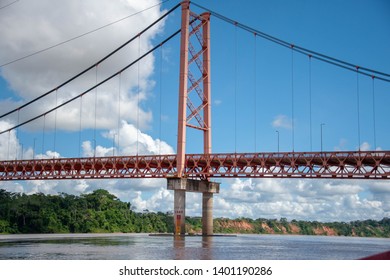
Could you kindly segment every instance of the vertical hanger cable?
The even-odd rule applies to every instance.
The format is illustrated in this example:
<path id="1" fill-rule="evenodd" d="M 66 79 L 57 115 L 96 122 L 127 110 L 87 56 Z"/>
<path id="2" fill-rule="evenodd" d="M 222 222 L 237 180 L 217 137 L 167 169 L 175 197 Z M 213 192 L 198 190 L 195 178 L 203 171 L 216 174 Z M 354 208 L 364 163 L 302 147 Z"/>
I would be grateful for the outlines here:
<path id="1" fill-rule="evenodd" d="M 18 157 L 18 154 L 19 146 L 17 142 L 18 138 L 18 128 L 16 128 L 16 134 L 15 139 L 16 137 L 15 148 L 15 159 L 19 158 Z M 17 123 L 19 126 L 20 120 L 20 108 L 18 111 Z M 23 154 L 23 149 L 22 152 Z"/>
<path id="2" fill-rule="evenodd" d="M 162 84 L 163 78 L 162 80 L 162 76 L 163 52 L 163 45 L 161 45 L 160 52 L 160 75 L 159 79 L 160 83 L 159 88 L 159 118 L 160 116 L 159 123 L 159 155 L 161 155 L 161 147 L 162 135 L 161 137 L 162 129 Z"/>
<path id="3" fill-rule="evenodd" d="M 97 99 L 98 91 L 96 86 L 95 91 L 95 97 L 94 104 L 95 108 L 94 125 L 94 157 L 96 157 L 96 144 L 97 146 L 96 139 L 97 121 Z M 95 70 L 96 68 L 95 75 L 95 83 L 97 86 L 98 74 L 98 65 L 97 63 Z"/>
<path id="4" fill-rule="evenodd" d="M 83 98 L 81 95 L 80 100 L 79 117 L 79 138 L 78 151 L 78 155 L 79 159 L 81 155 L 81 146 L 82 136 L 81 138 L 82 134 L 82 110 Z"/>
<path id="5" fill-rule="evenodd" d="M 54 135 L 53 144 L 54 142 L 53 149 L 53 157 L 55 157 L 56 153 L 56 138 L 57 130 L 56 132 L 57 128 L 57 110 L 55 110 L 54 123 Z M 57 108 L 58 98 L 58 88 L 56 91 L 56 106 Z"/>
<path id="6" fill-rule="evenodd" d="M 294 113 L 294 45 L 291 45 L 291 110 L 292 118 L 291 122 L 292 126 L 292 151 L 294 151 L 295 141 L 295 132 Z"/>
<path id="7" fill-rule="evenodd" d="M 311 153 L 313 151 L 312 146 L 312 58 L 311 60 L 312 56 L 311 55 L 307 56 L 309 57 L 309 116 L 310 134 L 310 149 Z"/>
<path id="8" fill-rule="evenodd" d="M 138 60 L 137 65 L 137 73 L 138 71 L 137 77 L 138 81 L 137 96 L 137 127 L 136 152 L 137 156 L 139 153 L 139 133 L 140 129 L 139 125 L 140 117 L 139 119 L 140 111 L 140 107 L 139 109 L 140 103 L 140 63 Z M 141 39 L 139 35 L 138 40 L 138 58 L 140 58 L 140 41 Z"/>
<path id="9" fill-rule="evenodd" d="M 360 100 L 359 83 L 359 66 L 356 66 L 356 84 L 357 102 L 357 124 L 358 134 L 357 132 L 358 140 L 358 148 L 359 152 L 361 150 L 360 125 Z"/>
<path id="10" fill-rule="evenodd" d="M 237 152 L 237 23 L 235 23 L 235 34 L 234 41 L 235 39 L 234 60 L 234 68 L 235 83 L 234 86 L 234 119 L 235 117 L 234 124 L 234 129 L 235 133 L 234 138 L 235 139 L 234 142 L 235 147 L 234 150 L 236 154 Z"/>
<path id="11" fill-rule="evenodd" d="M 121 83 L 122 77 L 122 73 L 119 73 L 118 78 L 119 81 L 117 82 L 119 83 L 118 90 L 118 113 L 117 130 L 117 142 L 118 156 L 120 153 L 120 135 L 121 117 L 121 87 L 122 81 Z"/>
<path id="12" fill-rule="evenodd" d="M 258 34 L 254 33 L 254 150 L 256 153 L 257 149 L 257 85 L 256 81 L 257 73 L 257 48 L 256 39 L 257 35 Z"/>
<path id="13" fill-rule="evenodd" d="M 10 135 L 11 131 L 9 129 L 8 134 L 8 149 L 7 156 L 7 160 L 10 160 Z"/>
<path id="14" fill-rule="evenodd" d="M 376 134 L 376 112 L 375 95 L 375 76 L 372 76 L 372 93 L 373 115 L 373 120 L 374 138 L 374 147 L 375 151 L 377 149 Z"/>
<path id="15" fill-rule="evenodd" d="M 46 115 L 44 115 L 43 119 L 43 123 L 42 138 L 42 159 L 44 155 L 45 137 L 46 121 Z"/>

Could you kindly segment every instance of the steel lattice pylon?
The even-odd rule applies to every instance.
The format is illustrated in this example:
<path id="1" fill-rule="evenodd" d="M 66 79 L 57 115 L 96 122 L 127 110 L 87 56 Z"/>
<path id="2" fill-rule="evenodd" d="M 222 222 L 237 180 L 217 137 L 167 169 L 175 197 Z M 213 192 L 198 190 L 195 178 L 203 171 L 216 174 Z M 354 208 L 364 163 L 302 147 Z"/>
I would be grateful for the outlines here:
<path id="1" fill-rule="evenodd" d="M 210 68 L 210 13 L 205 13 L 198 15 L 190 11 L 189 6 L 189 1 L 182 1 L 182 8 L 181 42 L 180 51 L 180 65 L 179 88 L 178 138 L 177 141 L 177 177 L 183 177 L 185 167 L 186 145 L 186 127 L 203 130 L 204 154 L 211 154 L 211 109 Z"/>

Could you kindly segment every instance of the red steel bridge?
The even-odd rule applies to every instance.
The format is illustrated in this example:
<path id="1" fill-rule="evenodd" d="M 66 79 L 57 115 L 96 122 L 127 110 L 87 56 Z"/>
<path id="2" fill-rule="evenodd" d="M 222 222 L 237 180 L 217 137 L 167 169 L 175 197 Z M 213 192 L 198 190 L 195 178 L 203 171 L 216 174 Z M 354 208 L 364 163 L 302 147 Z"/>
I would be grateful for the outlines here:
<path id="1" fill-rule="evenodd" d="M 242 153 L 220 154 L 187 154 L 185 158 L 184 170 L 181 176 L 187 178 L 210 178 L 225 177 L 229 178 L 240 177 L 271 178 L 318 178 L 351 179 L 390 179 L 390 151 L 355 151 L 353 152 L 294 152 L 272 153 Z M 178 177 L 177 155 L 142 155 L 137 156 L 123 156 L 80 158 L 64 158 L 0 161 L 0 180 L 82 179 L 125 178 L 167 178 Z"/>
<path id="2" fill-rule="evenodd" d="M 129 68 L 175 36 L 181 33 L 180 46 L 180 60 L 178 122 L 177 154 L 165 155 L 141 155 L 77 158 L 0 160 L 0 181 L 11 180 L 46 180 L 124 178 L 168 178 L 168 188 L 175 190 L 175 233 L 184 233 L 184 221 L 181 217 L 185 214 L 185 191 L 203 192 L 203 234 L 212 234 L 212 194 L 219 192 L 219 186 L 209 184 L 211 178 L 233 178 L 242 177 L 265 178 L 317 178 L 340 179 L 390 179 L 390 151 L 349 151 L 327 152 L 288 152 L 230 153 L 216 154 L 211 151 L 211 112 L 210 37 L 210 16 L 213 15 L 266 39 L 316 59 L 345 68 L 358 71 L 362 75 L 367 75 L 373 78 L 389 81 L 387 77 L 376 71 L 347 64 L 324 55 L 290 44 L 254 29 L 230 20 L 216 13 L 209 11 L 199 15 L 190 11 L 190 1 L 184 1 L 169 11 L 163 16 L 113 52 L 80 73 L 52 90 L 1 116 L 0 119 L 19 111 L 38 100 L 56 91 L 93 68 L 131 42 L 173 11 L 180 7 L 182 11 L 181 28 L 159 44 L 122 69 L 78 95 L 40 115 L 23 122 L 0 133 L 7 133 L 40 118 L 85 95 Z M 202 154 L 186 154 L 186 128 L 202 130 L 204 148 Z"/>

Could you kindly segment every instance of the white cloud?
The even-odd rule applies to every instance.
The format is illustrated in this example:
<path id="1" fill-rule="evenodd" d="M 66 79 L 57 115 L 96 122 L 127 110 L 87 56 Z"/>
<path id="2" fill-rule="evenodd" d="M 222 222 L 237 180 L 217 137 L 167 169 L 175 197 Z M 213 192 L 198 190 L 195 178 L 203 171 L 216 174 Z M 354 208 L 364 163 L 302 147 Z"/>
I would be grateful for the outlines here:
<path id="1" fill-rule="evenodd" d="M 126 122 L 122 120 L 121 126 L 119 130 L 111 130 L 107 133 L 104 136 L 110 139 L 114 139 L 119 141 L 119 153 L 123 155 L 129 155 L 142 154 L 146 155 L 149 154 L 173 154 L 175 153 L 173 148 L 165 142 L 160 139 L 154 139 L 149 135 L 142 132 L 133 125 Z"/>
<path id="2" fill-rule="evenodd" d="M 214 101 L 214 105 L 218 106 L 222 104 L 222 100 L 218 99 L 215 99 Z"/>
<path id="3" fill-rule="evenodd" d="M 82 144 L 83 156 L 87 157 L 98 156 L 98 157 L 116 155 L 133 155 L 140 154 L 144 155 L 157 154 L 174 154 L 175 152 L 173 148 L 168 144 L 166 142 L 159 139 L 154 139 L 149 135 L 139 130 L 135 126 L 124 121 L 122 121 L 121 126 L 118 131 L 116 128 L 102 134 L 106 139 L 111 139 L 114 146 L 108 147 L 104 147 L 98 144 L 94 153 L 94 143 L 90 141 L 84 141 Z"/>
<path id="4" fill-rule="evenodd" d="M 292 129 L 292 120 L 288 117 L 285 115 L 277 115 L 272 122 L 272 126 L 275 128 L 279 128 Z"/>
<path id="5" fill-rule="evenodd" d="M 131 200 L 131 204 L 135 207 L 137 211 L 141 211 L 147 209 L 151 211 L 157 212 L 155 211 L 167 212 L 173 209 L 173 192 L 169 191 L 165 188 L 161 187 L 155 192 L 154 192 L 152 196 L 148 198 L 143 198 L 141 190 L 136 192 L 136 197 Z"/>
<path id="6" fill-rule="evenodd" d="M 14 129 L 13 131 L 7 132 L 0 135 L 0 159 L 9 159 L 7 160 L 18 158 L 21 152 L 21 148 L 15 131 Z M 0 120 L 0 131 L 3 131 L 13 126 L 13 124 L 9 122 Z"/>
<path id="7" fill-rule="evenodd" d="M 135 1 L 119 1 L 101 0 L 98 4 L 93 0 L 77 1 L 40 0 L 36 1 L 27 1 L 21 5 L 16 5 L 1 14 L 0 21 L 0 50 L 0 63 L 4 63 L 12 59 L 21 57 L 107 24 L 155 5 L 157 0 Z M 135 35 L 161 15 L 161 11 L 156 7 L 101 30 L 47 51 L 1 68 L 0 74 L 18 97 L 13 99 L 20 101 L 0 100 L 0 111 L 3 112 L 50 90 L 92 64 Z M 95 128 L 95 109 L 97 109 L 96 118 L 97 129 L 109 129 L 115 126 L 119 118 L 135 124 L 140 128 L 147 128 L 152 118 L 152 113 L 139 105 L 147 99 L 154 84 L 150 79 L 154 69 L 154 56 L 150 55 L 142 60 L 142 62 L 121 74 L 121 79 L 116 78 L 82 98 L 82 128 Z M 107 77 L 131 62 L 151 47 L 151 41 L 162 28 L 164 21 L 115 55 L 73 82 L 58 90 L 58 92 L 36 103 L 27 110 L 20 110 L 20 121 L 30 118 L 80 93 Z M 75 131 L 79 128 L 80 116 L 79 101 L 75 101 L 72 105 L 66 106 L 54 113 L 45 116 L 46 129 L 52 129 L 55 124 L 62 129 Z M 30 129 L 42 128 L 40 120 L 30 125 Z M 118 115 L 119 103 L 122 109 L 120 118 Z M 14 113 L 13 117 L 16 121 L 17 117 Z"/>
<path id="8" fill-rule="evenodd" d="M 367 142 L 363 142 L 360 146 L 360 150 L 363 151 L 367 151 L 371 150 L 371 145 Z"/>
<path id="9" fill-rule="evenodd" d="M 335 151 L 341 151 L 346 149 L 348 142 L 346 139 L 343 138 L 339 140 L 339 144 L 336 146 L 334 148 Z"/>
<path id="10" fill-rule="evenodd" d="M 220 194 L 215 196 L 215 216 L 222 217 L 234 217 L 245 216 L 253 218 L 263 217 L 268 218 L 279 218 L 284 217 L 291 219 L 330 221 L 343 221 L 369 219 L 380 219 L 389 215 L 389 206 L 390 197 L 383 196 L 383 191 L 390 193 L 387 188 L 375 181 L 369 181 L 365 183 L 355 180 L 335 180 L 267 179 L 231 179 L 223 181 L 223 187 Z M 367 197 L 367 191 L 372 195 Z"/>

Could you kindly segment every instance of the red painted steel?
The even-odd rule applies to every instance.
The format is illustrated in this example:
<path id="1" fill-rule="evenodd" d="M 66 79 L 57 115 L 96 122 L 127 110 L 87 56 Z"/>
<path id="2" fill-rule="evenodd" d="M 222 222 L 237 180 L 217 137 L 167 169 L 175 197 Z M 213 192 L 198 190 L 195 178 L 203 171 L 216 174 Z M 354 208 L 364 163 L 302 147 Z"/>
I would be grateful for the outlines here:
<path id="1" fill-rule="evenodd" d="M 182 176 L 185 177 L 202 179 L 215 177 L 235 178 L 239 177 L 258 178 L 318 178 L 341 179 L 390 179 L 390 151 L 352 151 L 350 152 L 301 152 L 279 153 L 239 153 L 217 154 L 190 154 L 185 156 L 185 166 Z M 82 179 L 125 178 L 157 178 L 178 177 L 176 155 L 164 155 L 126 156 L 85 158 L 69 158 L 47 159 L 0 161 L 0 181 L 15 180 Z"/>
<path id="2" fill-rule="evenodd" d="M 185 172 L 186 136 L 186 129 L 187 127 L 203 131 L 204 150 L 204 154 L 211 154 L 211 89 L 210 84 L 211 80 L 210 73 L 210 13 L 205 13 L 198 15 L 189 10 L 190 1 L 182 1 L 181 35 L 180 54 L 179 98 L 177 152 L 177 177 L 183 177 Z M 196 92 L 195 96 L 191 92 Z"/>
<path id="3" fill-rule="evenodd" d="M 177 148 L 177 152 L 178 172 L 180 177 L 183 172 L 185 163 L 186 145 L 186 126 L 187 122 L 186 120 L 187 88 L 188 66 L 188 54 L 189 34 L 188 36 L 189 28 L 189 22 L 190 12 L 189 8 L 190 2 L 188 1 L 184 1 L 181 3 L 182 7 L 181 30 L 180 57 L 180 63 L 179 86 L 179 93 L 178 116 L 178 127 Z"/>
<path id="4" fill-rule="evenodd" d="M 210 13 L 204 13 L 200 16 L 202 17 L 203 31 L 203 46 L 202 50 L 204 51 L 203 56 L 203 83 L 204 97 L 202 101 L 203 110 L 204 114 L 204 138 L 203 136 L 204 144 L 204 154 L 211 154 L 212 145 L 211 138 L 211 72 L 210 59 L 211 55 L 210 48 Z"/>

